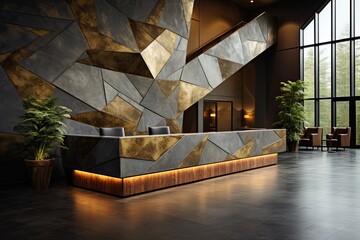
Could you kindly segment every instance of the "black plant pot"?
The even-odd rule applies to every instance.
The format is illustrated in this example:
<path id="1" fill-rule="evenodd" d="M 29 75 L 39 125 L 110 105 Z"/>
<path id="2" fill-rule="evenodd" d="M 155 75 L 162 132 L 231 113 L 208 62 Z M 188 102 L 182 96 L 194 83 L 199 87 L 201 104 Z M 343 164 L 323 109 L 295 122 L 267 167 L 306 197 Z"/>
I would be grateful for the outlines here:
<path id="1" fill-rule="evenodd" d="M 288 150 L 290 152 L 297 152 L 299 147 L 299 141 L 295 141 L 297 142 L 287 142 Z"/>

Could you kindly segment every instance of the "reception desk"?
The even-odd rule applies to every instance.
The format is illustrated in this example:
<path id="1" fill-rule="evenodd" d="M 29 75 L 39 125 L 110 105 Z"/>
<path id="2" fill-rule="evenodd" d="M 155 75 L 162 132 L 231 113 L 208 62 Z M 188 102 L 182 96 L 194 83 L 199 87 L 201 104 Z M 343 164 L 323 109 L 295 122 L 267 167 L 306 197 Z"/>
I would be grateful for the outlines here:
<path id="1" fill-rule="evenodd" d="M 286 151 L 286 131 L 282 129 L 265 129 L 263 130 L 253 130 L 230 132 L 220 132 L 185 134 L 157 135 L 150 136 L 108 137 L 73 135 L 67 135 L 65 139 L 66 150 L 62 150 L 63 165 L 73 185 L 123 197 L 173 186 L 246 170 L 277 164 L 277 153 Z"/>

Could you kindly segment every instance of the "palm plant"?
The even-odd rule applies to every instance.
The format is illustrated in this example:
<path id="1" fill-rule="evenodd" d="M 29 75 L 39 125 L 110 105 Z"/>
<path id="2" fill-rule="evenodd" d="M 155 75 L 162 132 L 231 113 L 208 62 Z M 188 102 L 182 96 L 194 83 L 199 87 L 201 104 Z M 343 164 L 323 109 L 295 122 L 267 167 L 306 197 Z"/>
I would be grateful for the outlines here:
<path id="1" fill-rule="evenodd" d="M 39 99 L 33 96 L 31 96 L 23 101 L 23 106 L 25 109 L 25 114 L 19 118 L 22 120 L 14 126 L 14 131 L 24 136 L 24 140 L 21 144 L 21 146 L 26 153 L 30 155 L 36 160 L 43 160 L 49 157 L 49 154 L 57 147 L 64 147 L 64 143 L 65 125 L 62 121 L 63 118 L 69 118 L 71 110 L 63 106 L 57 106 L 55 98 Z"/>
<path id="2" fill-rule="evenodd" d="M 280 90 L 282 94 L 275 99 L 280 101 L 279 107 L 280 111 L 278 114 L 279 121 L 273 124 L 275 127 L 286 128 L 287 141 L 291 143 L 296 142 L 300 140 L 299 134 L 302 130 L 304 121 L 305 119 L 304 108 L 301 103 L 304 99 L 304 91 L 305 85 L 304 81 L 300 80 L 294 81 L 280 82 L 281 86 Z"/>

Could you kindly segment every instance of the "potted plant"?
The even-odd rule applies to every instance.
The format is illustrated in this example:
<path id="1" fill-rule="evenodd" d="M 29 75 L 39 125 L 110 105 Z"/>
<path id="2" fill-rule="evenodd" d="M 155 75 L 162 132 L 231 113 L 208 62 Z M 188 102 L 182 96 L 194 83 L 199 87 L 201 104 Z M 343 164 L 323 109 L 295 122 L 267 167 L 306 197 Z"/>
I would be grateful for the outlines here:
<path id="1" fill-rule="evenodd" d="M 300 80 L 293 81 L 281 82 L 281 86 L 280 90 L 282 94 L 275 99 L 280 101 L 279 107 L 280 111 L 278 114 L 279 121 L 274 123 L 274 127 L 285 128 L 286 130 L 287 143 L 289 151 L 297 151 L 300 137 L 299 134 L 302 130 L 303 126 L 303 123 L 305 119 L 304 108 L 301 103 L 304 99 L 304 91 L 305 85 L 304 81 Z"/>
<path id="2" fill-rule="evenodd" d="M 62 122 L 63 118 L 68 118 L 70 117 L 69 113 L 71 110 L 63 106 L 57 106 L 55 98 L 51 98 L 39 99 L 34 96 L 30 96 L 29 98 L 23 100 L 23 106 L 25 109 L 25 114 L 19 118 L 22 120 L 14 126 L 14 131 L 22 135 L 24 139 L 19 145 L 26 155 L 25 164 L 28 168 L 28 172 L 31 179 L 33 188 L 37 190 L 47 190 L 50 182 L 54 159 L 49 156 L 57 147 L 64 147 L 65 124 Z"/>

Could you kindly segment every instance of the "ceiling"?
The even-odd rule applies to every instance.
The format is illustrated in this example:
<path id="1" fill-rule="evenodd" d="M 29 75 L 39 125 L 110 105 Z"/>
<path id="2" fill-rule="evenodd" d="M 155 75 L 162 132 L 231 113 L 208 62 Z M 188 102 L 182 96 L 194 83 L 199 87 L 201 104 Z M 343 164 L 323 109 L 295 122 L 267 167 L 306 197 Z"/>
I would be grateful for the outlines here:
<path id="1" fill-rule="evenodd" d="M 246 8 L 250 9 L 254 9 L 271 5 L 272 4 L 282 1 L 285 1 L 283 0 L 252 0 L 255 2 L 251 3 L 250 4 L 250 0 L 230 0 Z"/>

